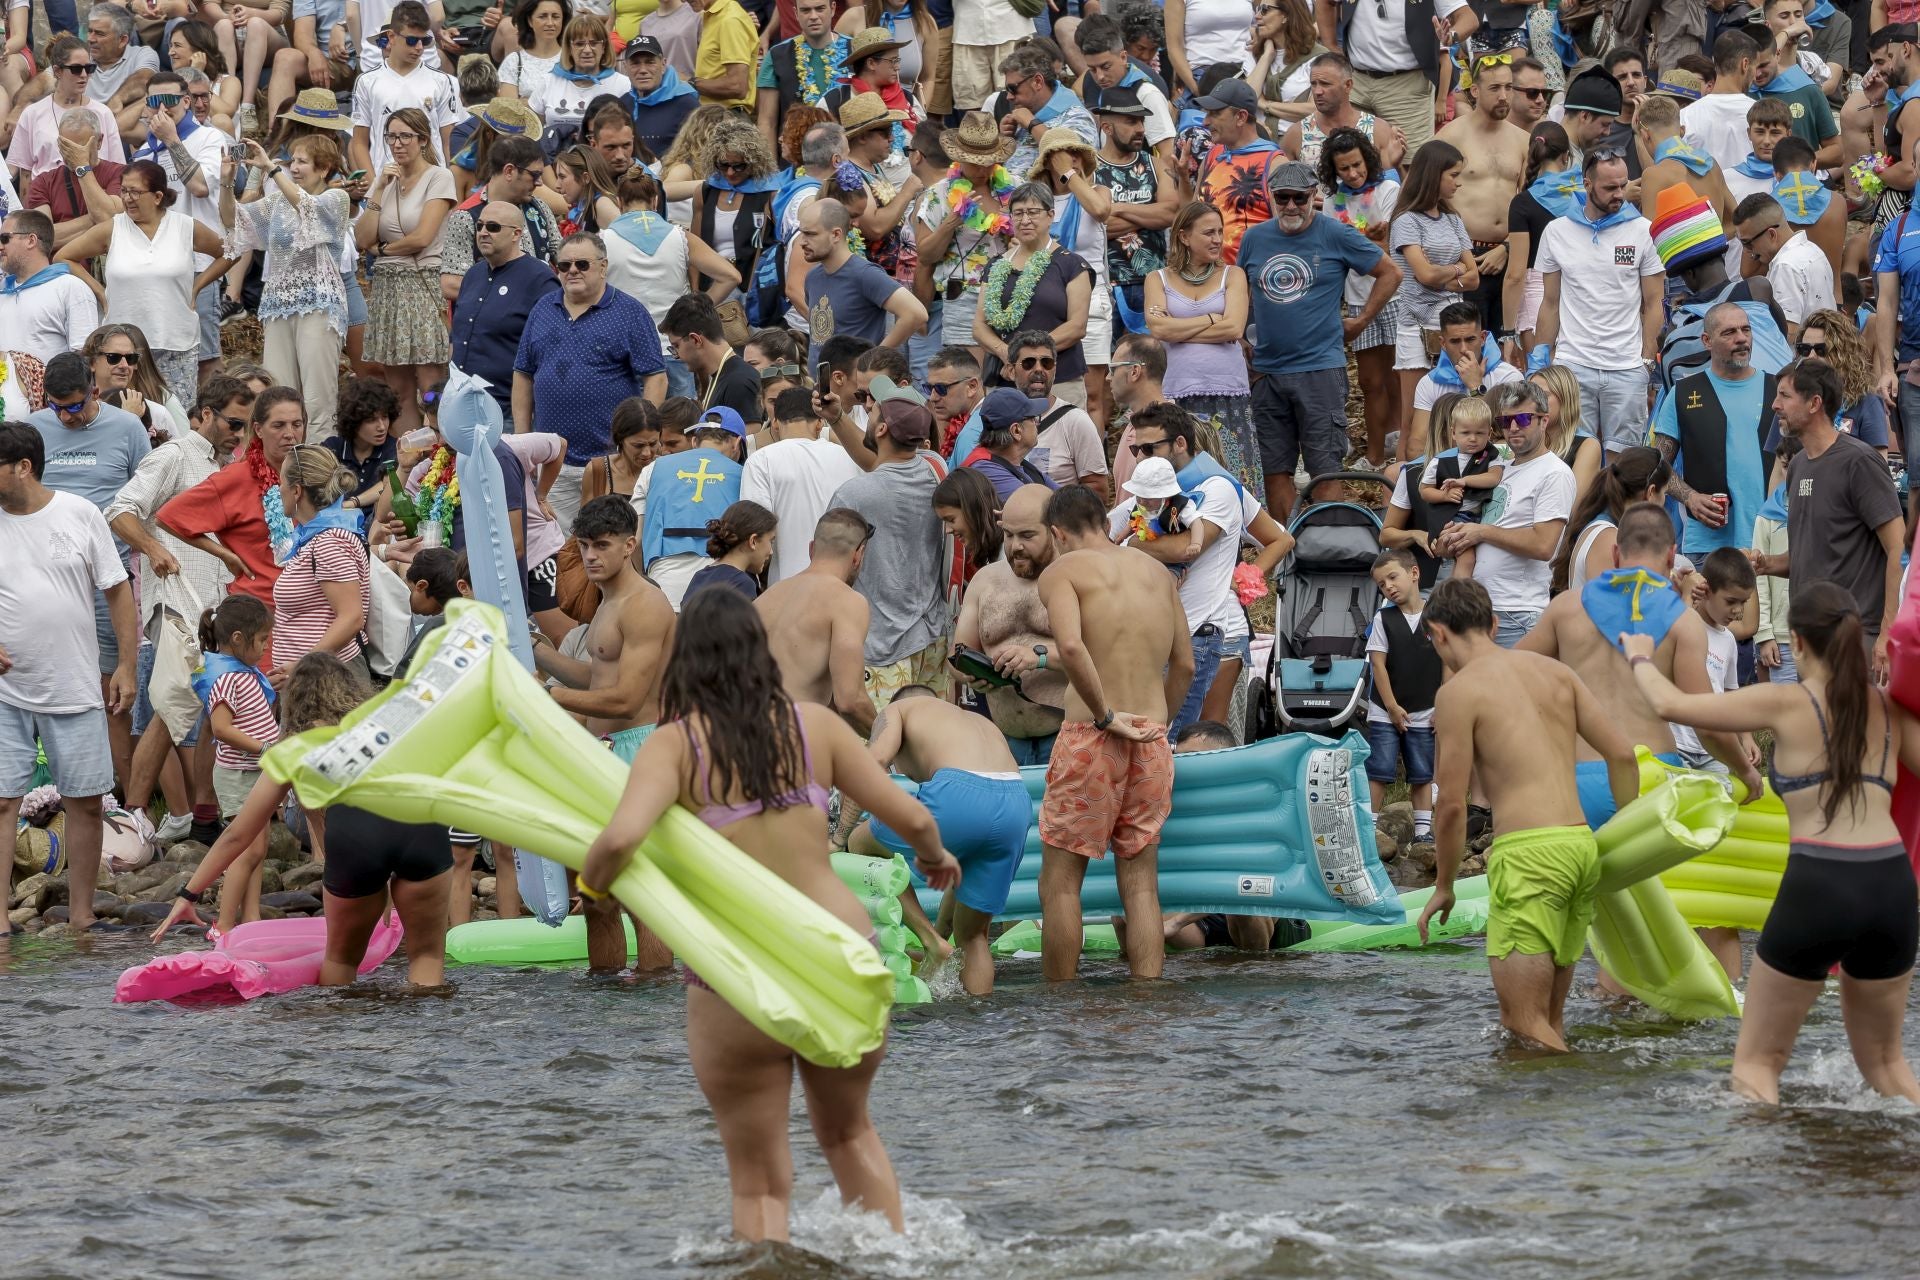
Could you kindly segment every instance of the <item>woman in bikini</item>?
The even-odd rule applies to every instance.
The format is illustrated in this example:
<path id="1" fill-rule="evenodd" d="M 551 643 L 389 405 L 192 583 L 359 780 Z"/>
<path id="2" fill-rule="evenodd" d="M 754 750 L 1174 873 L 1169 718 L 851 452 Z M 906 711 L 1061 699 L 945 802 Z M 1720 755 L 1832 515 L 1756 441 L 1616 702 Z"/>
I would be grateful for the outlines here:
<path id="1" fill-rule="evenodd" d="M 732 591 L 706 591 L 687 598 L 664 677 L 661 726 L 640 749 L 612 821 L 590 850 L 579 879 L 583 893 L 602 895 L 664 812 L 677 802 L 864 936 L 873 928 L 863 907 L 829 862 L 827 805 L 833 787 L 907 838 L 930 885 L 941 890 L 959 883 L 960 871 L 926 809 L 891 782 L 861 741 L 830 708 L 787 698 L 754 606 Z M 847 1205 L 885 1214 L 895 1231 L 903 1230 L 898 1182 L 867 1112 L 868 1093 L 885 1053 L 882 1046 L 853 1067 L 832 1070 L 805 1062 L 757 1028 L 688 971 L 687 1042 L 696 1077 L 715 1114 L 730 1173 L 733 1232 L 742 1239 L 786 1241 L 792 1178 L 788 1125 L 792 1076 L 797 1065 L 816 1137 Z"/>

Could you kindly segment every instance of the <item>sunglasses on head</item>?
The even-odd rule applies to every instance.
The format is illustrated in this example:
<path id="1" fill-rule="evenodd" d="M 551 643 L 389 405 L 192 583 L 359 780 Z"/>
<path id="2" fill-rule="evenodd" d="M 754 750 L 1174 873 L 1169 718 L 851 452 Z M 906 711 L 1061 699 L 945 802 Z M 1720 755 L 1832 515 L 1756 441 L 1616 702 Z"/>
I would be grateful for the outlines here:
<path id="1" fill-rule="evenodd" d="M 570 274 L 575 272 L 586 273 L 594 264 L 594 260 L 585 258 L 558 260 L 555 265 L 558 272 L 562 274 Z"/>
<path id="2" fill-rule="evenodd" d="M 60 69 L 74 75 L 83 76 L 92 75 L 98 71 L 98 65 L 91 62 L 76 64 L 62 64 Z"/>
<path id="3" fill-rule="evenodd" d="M 1523 411 L 1500 416 L 1499 422 L 1503 428 L 1511 428 L 1530 429 L 1534 423 L 1536 416 L 1533 412 Z"/>
<path id="4" fill-rule="evenodd" d="M 149 108 L 171 108 L 181 103 L 184 95 L 180 94 L 153 94 L 146 97 L 146 103 Z"/>
<path id="5" fill-rule="evenodd" d="M 1051 370 L 1055 368 L 1057 358 L 1050 356 L 1023 356 L 1018 363 L 1020 368 L 1029 371 L 1037 369 Z"/>
<path id="6" fill-rule="evenodd" d="M 1829 350 L 1829 344 L 1823 341 L 1818 343 L 1802 342 L 1797 342 L 1794 348 L 1797 355 L 1803 358 L 1810 357 L 1826 358 Z"/>

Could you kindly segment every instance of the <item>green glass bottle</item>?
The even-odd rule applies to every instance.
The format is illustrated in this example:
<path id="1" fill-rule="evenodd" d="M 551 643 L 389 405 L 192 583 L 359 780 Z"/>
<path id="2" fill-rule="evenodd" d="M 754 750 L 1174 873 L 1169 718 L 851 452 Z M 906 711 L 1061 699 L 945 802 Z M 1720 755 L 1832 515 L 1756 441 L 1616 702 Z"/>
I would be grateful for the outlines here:
<path id="1" fill-rule="evenodd" d="M 414 536 L 417 532 L 420 517 L 414 501 L 407 493 L 399 475 L 396 462 L 389 462 L 384 465 L 390 489 L 390 503 L 392 514 L 401 520 L 408 536 Z"/>

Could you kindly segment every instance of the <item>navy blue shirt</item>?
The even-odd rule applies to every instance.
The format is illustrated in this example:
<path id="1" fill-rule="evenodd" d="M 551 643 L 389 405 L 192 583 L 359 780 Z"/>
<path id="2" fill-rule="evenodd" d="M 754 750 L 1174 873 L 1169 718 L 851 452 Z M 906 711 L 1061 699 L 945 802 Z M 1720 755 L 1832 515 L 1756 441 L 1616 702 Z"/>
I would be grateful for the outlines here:
<path id="1" fill-rule="evenodd" d="M 639 95 L 631 91 L 624 98 L 624 104 L 635 123 L 636 136 L 656 157 L 663 156 L 670 148 L 686 118 L 702 103 L 697 93 L 678 96 L 650 106 L 639 106 Z"/>
<path id="2" fill-rule="evenodd" d="M 531 311 L 540 298 L 560 292 L 560 282 L 552 270 L 538 259 L 524 254 L 495 269 L 483 258 L 476 260 L 464 276 L 453 308 L 451 331 L 452 363 L 471 375 L 484 378 L 511 427 L 510 406 L 512 379 L 521 338 Z"/>
<path id="3" fill-rule="evenodd" d="M 1383 251 L 1359 232 L 1325 214 L 1317 214 L 1302 233 L 1287 235 L 1274 220 L 1255 224 L 1243 236 L 1236 261 L 1248 279 L 1251 316 L 1257 332 L 1252 368 L 1267 375 L 1345 369 L 1343 294 L 1348 272 L 1370 273 Z"/>
<path id="4" fill-rule="evenodd" d="M 567 440 L 566 464 L 580 466 L 611 451 L 610 421 L 614 408 L 626 398 L 641 394 L 646 377 L 666 371 L 653 320 L 643 305 L 622 291 L 606 285 L 601 298 L 576 319 L 569 316 L 560 290 L 544 295 L 533 305 L 520 339 L 514 370 L 528 375 L 535 385 L 531 429 L 560 435 Z"/>

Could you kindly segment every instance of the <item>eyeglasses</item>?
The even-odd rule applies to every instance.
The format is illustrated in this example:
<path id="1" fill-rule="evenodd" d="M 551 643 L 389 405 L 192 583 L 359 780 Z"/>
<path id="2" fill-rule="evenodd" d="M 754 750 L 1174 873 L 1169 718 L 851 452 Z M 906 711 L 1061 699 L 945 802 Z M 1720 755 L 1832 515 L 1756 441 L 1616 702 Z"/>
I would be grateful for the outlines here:
<path id="1" fill-rule="evenodd" d="M 1033 76 L 1022 77 L 1011 81 L 1005 84 L 1004 91 L 1010 95 L 1018 92 L 1021 87 L 1029 80 L 1037 77 L 1038 73 Z"/>
<path id="2" fill-rule="evenodd" d="M 1170 449 L 1171 441 L 1163 439 L 1157 441 L 1143 442 L 1136 442 L 1131 445 L 1132 454 L 1137 458 L 1142 458 L 1155 456 L 1155 451 L 1161 449 Z"/>
<path id="3" fill-rule="evenodd" d="M 1256 7 L 1255 12 L 1262 15 L 1270 13 L 1278 13 L 1282 11 L 1280 7 L 1275 5 L 1261 5 Z"/>
<path id="4" fill-rule="evenodd" d="M 191 92 L 186 95 L 189 101 L 194 102 L 199 102 L 210 101 L 212 96 L 210 91 L 201 91 L 199 92 Z"/>
<path id="5" fill-rule="evenodd" d="M 576 272 L 584 273 L 590 270 L 596 264 L 594 259 L 588 258 L 579 259 L 559 260 L 555 264 L 557 272 L 564 274 L 570 274 Z"/>
<path id="6" fill-rule="evenodd" d="M 1271 202 L 1277 206 L 1310 205 L 1312 200 L 1312 192 L 1288 191 L 1275 191 L 1271 193 Z"/>
<path id="7" fill-rule="evenodd" d="M 386 132 L 383 136 L 386 143 L 390 146 L 400 142 L 418 142 L 420 135 L 411 131 Z"/>
<path id="8" fill-rule="evenodd" d="M 1523 411 L 1501 416 L 1498 421 L 1503 428 L 1510 428 L 1531 429 L 1537 416 L 1534 412 Z"/>
<path id="9" fill-rule="evenodd" d="M 62 64 L 59 69 L 78 76 L 89 76 L 96 73 L 99 69 L 97 64 L 90 62 L 77 64 Z"/>
<path id="10" fill-rule="evenodd" d="M 779 364 L 763 367 L 759 372 L 759 378 L 762 383 L 774 381 L 784 378 L 796 378 L 800 376 L 801 370 L 797 364 Z"/>
<path id="11" fill-rule="evenodd" d="M 1750 236 L 1737 236 L 1741 245 L 1746 249 L 1752 249 L 1757 241 L 1765 236 L 1776 228 L 1771 225 L 1756 232 Z"/>
<path id="12" fill-rule="evenodd" d="M 1141 361 L 1111 361 L 1108 368 L 1144 367 L 1145 362 Z"/>
<path id="13" fill-rule="evenodd" d="M 482 220 L 476 224 L 477 229 L 496 234 L 511 230 L 518 231 L 519 227 L 494 220 Z"/>
<path id="14" fill-rule="evenodd" d="M 864 405 L 872 402 L 872 396 L 870 390 L 856 390 L 853 396 L 855 403 Z"/>
<path id="15" fill-rule="evenodd" d="M 1010 210 L 1010 215 L 1013 220 L 1022 221 L 1051 220 L 1051 211 L 1041 209 L 1027 208 Z"/>
<path id="16" fill-rule="evenodd" d="M 1829 350 L 1829 344 L 1825 342 L 1816 343 L 1798 342 L 1794 348 L 1797 355 L 1803 358 L 1810 357 L 1826 358 Z"/>
<path id="17" fill-rule="evenodd" d="M 153 94 L 146 97 L 146 105 L 150 108 L 171 108 L 180 104 L 183 99 L 183 94 Z"/>
<path id="18" fill-rule="evenodd" d="M 130 197 L 147 196 L 156 194 L 155 192 L 136 188 L 129 188 L 125 187 L 123 182 L 120 193 L 123 198 Z"/>
<path id="19" fill-rule="evenodd" d="M 889 55 L 871 57 L 865 60 L 871 64 L 898 67 L 901 63 L 901 57 L 897 52 Z"/>
<path id="20" fill-rule="evenodd" d="M 110 366 L 117 367 L 124 363 L 130 365 L 137 364 L 138 358 L 137 353 L 99 352 L 96 358 L 104 359 Z"/>
<path id="21" fill-rule="evenodd" d="M 726 161 L 722 160 L 716 162 L 716 168 L 723 171 L 730 172 L 745 171 L 751 168 L 750 163 L 744 160 L 736 161 Z"/>
<path id="22" fill-rule="evenodd" d="M 84 394 L 80 400 L 64 404 L 50 399 L 48 404 L 56 413 L 62 416 L 77 416 L 84 411 L 88 402 L 88 396 Z"/>
<path id="23" fill-rule="evenodd" d="M 1024 370 L 1031 371 L 1037 369 L 1051 370 L 1055 368 L 1056 362 L 1055 356 L 1024 356 L 1019 361 L 1019 367 Z"/>

